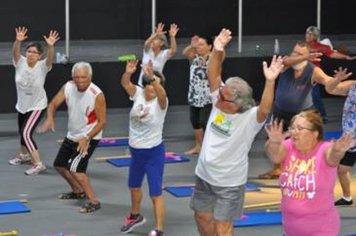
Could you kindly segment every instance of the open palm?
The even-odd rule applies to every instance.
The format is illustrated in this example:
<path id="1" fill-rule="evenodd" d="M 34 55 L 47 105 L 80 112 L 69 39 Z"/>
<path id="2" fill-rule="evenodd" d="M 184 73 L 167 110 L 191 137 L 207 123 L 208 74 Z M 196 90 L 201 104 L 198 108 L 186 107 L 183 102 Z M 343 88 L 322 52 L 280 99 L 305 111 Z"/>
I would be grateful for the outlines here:
<path id="1" fill-rule="evenodd" d="M 267 62 L 264 61 L 263 64 L 263 71 L 266 79 L 269 80 L 276 80 L 276 79 L 283 69 L 284 68 L 283 61 L 282 57 L 281 56 L 275 57 L 277 56 L 273 56 L 270 66 L 268 68 Z"/>
<path id="2" fill-rule="evenodd" d="M 59 38 L 59 33 L 57 31 L 53 30 L 51 30 L 48 36 L 49 37 L 43 36 L 47 44 L 47 45 L 52 46 L 58 41 L 60 37 Z"/>
<path id="3" fill-rule="evenodd" d="M 19 27 L 15 29 L 16 33 L 16 40 L 21 42 L 27 39 L 28 35 L 27 37 L 27 33 L 28 29 L 25 27 Z"/>

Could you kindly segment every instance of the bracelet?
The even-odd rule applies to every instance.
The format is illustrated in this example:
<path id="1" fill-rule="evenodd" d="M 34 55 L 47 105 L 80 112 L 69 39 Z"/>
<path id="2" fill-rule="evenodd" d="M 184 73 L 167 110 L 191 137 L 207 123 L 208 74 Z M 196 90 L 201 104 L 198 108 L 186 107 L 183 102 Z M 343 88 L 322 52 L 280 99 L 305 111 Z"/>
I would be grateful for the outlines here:
<path id="1" fill-rule="evenodd" d="M 150 80 L 150 83 L 154 82 L 160 78 L 155 75 L 154 74 Z"/>

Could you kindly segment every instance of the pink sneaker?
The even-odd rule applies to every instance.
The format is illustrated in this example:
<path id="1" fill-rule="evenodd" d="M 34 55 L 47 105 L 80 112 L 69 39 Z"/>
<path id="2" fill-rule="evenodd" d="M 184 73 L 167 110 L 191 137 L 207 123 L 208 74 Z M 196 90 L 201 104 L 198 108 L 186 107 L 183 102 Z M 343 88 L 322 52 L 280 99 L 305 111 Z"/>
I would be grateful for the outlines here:
<path id="1" fill-rule="evenodd" d="M 8 163 L 11 165 L 16 165 L 27 164 L 31 164 L 32 162 L 31 156 L 29 154 L 25 154 L 19 153 L 15 156 L 15 158 L 9 160 Z"/>
<path id="2" fill-rule="evenodd" d="M 46 166 L 41 163 L 37 163 L 39 164 L 34 164 L 31 168 L 25 171 L 25 174 L 28 175 L 37 175 L 47 170 Z"/>
<path id="3" fill-rule="evenodd" d="M 139 216 L 135 219 L 130 218 L 130 215 L 128 215 L 125 219 L 124 225 L 121 228 L 121 232 L 125 233 L 129 233 L 130 232 L 136 227 L 145 223 L 146 221 L 146 219 L 141 215 L 137 215 Z"/>

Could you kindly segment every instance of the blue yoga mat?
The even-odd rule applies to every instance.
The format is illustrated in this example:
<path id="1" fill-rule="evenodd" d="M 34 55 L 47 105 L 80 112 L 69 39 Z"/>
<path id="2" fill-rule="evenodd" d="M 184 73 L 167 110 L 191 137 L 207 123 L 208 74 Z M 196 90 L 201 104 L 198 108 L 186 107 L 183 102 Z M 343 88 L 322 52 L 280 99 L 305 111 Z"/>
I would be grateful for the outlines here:
<path id="1" fill-rule="evenodd" d="M 264 212 L 258 212 L 244 213 L 241 219 L 235 220 L 234 223 L 234 227 L 242 227 L 255 226 L 274 225 L 281 224 L 282 222 L 282 216 L 280 211 L 276 212 L 266 212 L 262 211 Z"/>
<path id="2" fill-rule="evenodd" d="M 24 204 L 19 201 L 8 201 L 4 202 L 0 202 L 0 215 L 3 214 L 9 214 L 26 213 L 31 212 L 31 210 Z"/>
<path id="3" fill-rule="evenodd" d="M 178 198 L 188 197 L 192 196 L 192 194 L 194 190 L 195 187 L 193 186 L 168 186 L 163 189 L 165 190 L 169 193 Z"/>
<path id="4" fill-rule="evenodd" d="M 126 138 L 102 138 L 99 142 L 97 146 L 99 147 L 103 147 L 118 146 L 128 146 L 128 139 Z"/>
<path id="5" fill-rule="evenodd" d="M 326 140 L 337 139 L 341 137 L 342 133 L 341 131 L 333 131 L 331 132 L 325 132 L 324 135 L 324 139 Z"/>
<path id="6" fill-rule="evenodd" d="M 169 153 L 166 154 L 165 163 L 167 164 L 184 162 L 188 162 L 190 161 L 189 158 L 175 154 Z M 120 159 L 115 159 L 107 160 L 107 162 L 117 167 L 127 167 L 129 166 L 131 162 L 131 158 L 122 158 Z"/>
<path id="7" fill-rule="evenodd" d="M 168 186 L 164 188 L 165 190 L 174 196 L 178 198 L 188 197 L 192 196 L 192 194 L 194 190 L 194 186 Z M 260 189 L 256 184 L 247 182 L 245 186 L 246 190 L 246 192 L 251 192 L 260 191 Z"/>

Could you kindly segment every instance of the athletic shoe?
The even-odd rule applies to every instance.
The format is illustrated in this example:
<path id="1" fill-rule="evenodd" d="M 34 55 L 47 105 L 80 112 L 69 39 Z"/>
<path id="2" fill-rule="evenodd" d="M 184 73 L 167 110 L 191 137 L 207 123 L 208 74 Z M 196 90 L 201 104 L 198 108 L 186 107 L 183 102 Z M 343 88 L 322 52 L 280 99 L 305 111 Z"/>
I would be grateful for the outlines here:
<path id="1" fill-rule="evenodd" d="M 148 235 L 149 236 L 166 236 L 166 234 L 162 231 L 155 229 L 156 230 L 152 230 Z"/>
<path id="2" fill-rule="evenodd" d="M 8 163 L 11 165 L 16 165 L 27 164 L 31 164 L 32 160 L 30 155 L 28 154 L 24 154 L 20 153 L 18 154 L 17 154 L 15 158 L 9 160 Z"/>
<path id="3" fill-rule="evenodd" d="M 38 174 L 47 170 L 46 166 L 41 163 L 37 163 L 39 164 L 34 164 L 31 168 L 25 171 L 25 174 L 28 175 L 38 175 Z"/>
<path id="4" fill-rule="evenodd" d="M 353 204 L 353 200 L 348 201 L 343 198 L 341 198 L 334 203 L 336 207 L 337 206 L 349 206 Z"/>
<path id="5" fill-rule="evenodd" d="M 146 220 L 143 216 L 139 214 L 136 218 L 137 219 L 133 219 L 128 215 L 125 220 L 124 224 L 121 228 L 121 232 L 126 233 L 127 233 L 131 232 L 134 228 L 143 224 L 147 221 Z"/>

